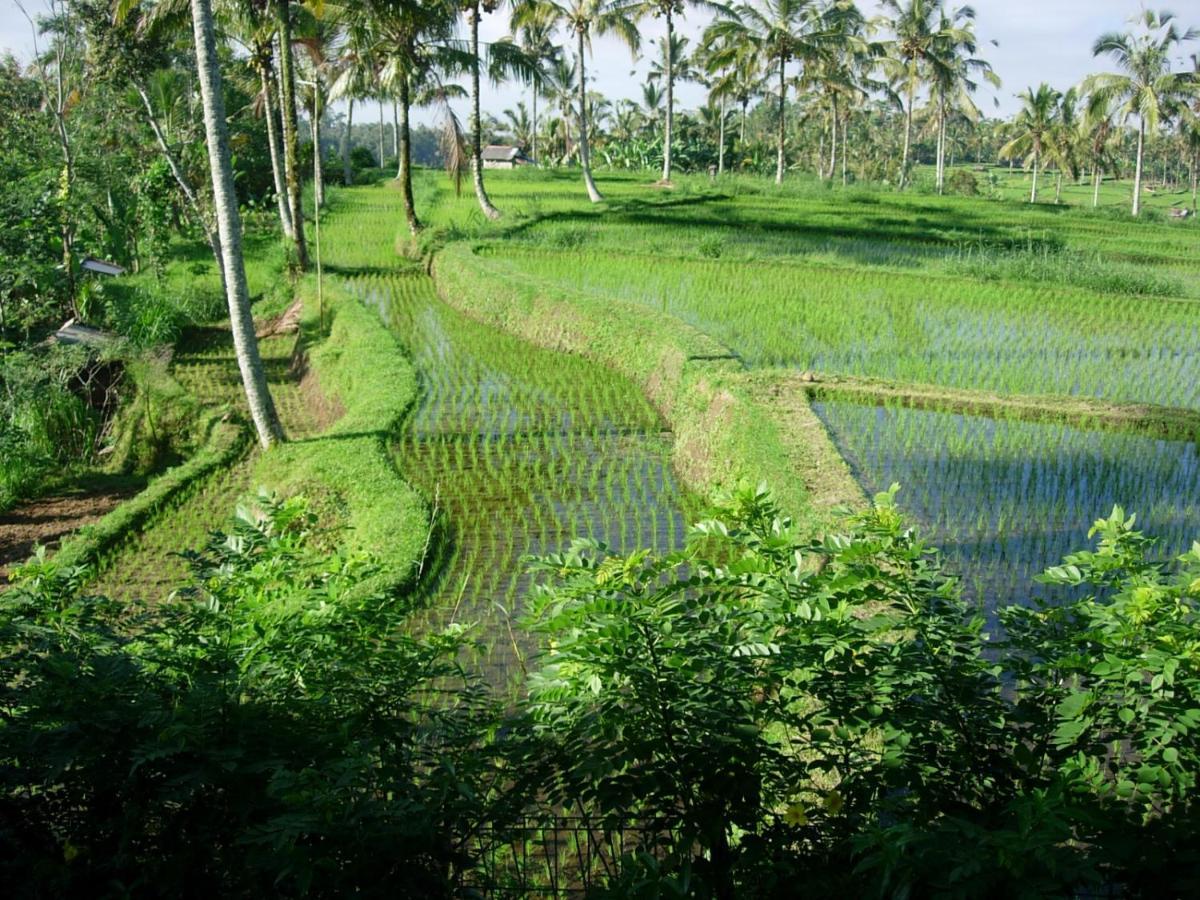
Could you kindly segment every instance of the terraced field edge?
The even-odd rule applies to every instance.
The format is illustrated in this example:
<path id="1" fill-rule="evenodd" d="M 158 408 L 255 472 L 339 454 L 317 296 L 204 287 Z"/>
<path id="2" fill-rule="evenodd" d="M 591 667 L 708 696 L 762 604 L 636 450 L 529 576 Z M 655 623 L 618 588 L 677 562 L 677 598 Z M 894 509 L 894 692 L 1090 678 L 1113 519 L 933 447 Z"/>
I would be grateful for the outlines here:
<path id="1" fill-rule="evenodd" d="M 673 317 L 618 300 L 605 300 L 559 287 L 520 281 L 498 271 L 467 242 L 444 246 L 430 261 L 430 270 L 442 300 L 465 314 L 546 348 L 580 355 L 617 370 L 641 387 L 674 433 L 673 464 L 680 478 L 693 491 L 709 500 L 740 486 L 765 482 L 799 526 L 819 531 L 836 520 L 836 508 L 863 505 L 865 497 L 823 427 L 808 407 L 807 397 L 763 390 L 729 349 Z"/>
<path id="2" fill-rule="evenodd" d="M 397 428 L 417 398 L 418 382 L 414 367 L 376 315 L 361 305 L 334 278 L 324 281 L 325 337 L 320 326 L 315 277 L 302 281 L 298 292 L 304 304 L 299 351 L 327 401 L 337 408 L 337 417 L 315 437 L 280 444 L 260 456 L 254 470 L 254 482 L 283 495 L 307 494 L 333 514 L 334 527 L 346 532 L 335 537 L 350 552 L 370 553 L 379 563 L 379 574 L 358 586 L 359 593 L 394 592 L 414 582 L 429 542 L 430 517 L 423 499 L 398 473 L 387 450 L 387 439 Z"/>

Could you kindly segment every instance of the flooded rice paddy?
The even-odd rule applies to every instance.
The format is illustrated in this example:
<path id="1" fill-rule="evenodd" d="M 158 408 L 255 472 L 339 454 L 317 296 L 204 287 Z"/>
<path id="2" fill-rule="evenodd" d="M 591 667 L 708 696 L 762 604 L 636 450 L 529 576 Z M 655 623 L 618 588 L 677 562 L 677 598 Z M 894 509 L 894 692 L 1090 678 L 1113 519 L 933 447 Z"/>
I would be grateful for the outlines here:
<path id="1" fill-rule="evenodd" d="M 1076 428 L 1061 424 L 999 419 L 933 411 L 832 401 L 813 404 L 865 489 L 877 493 L 895 482 L 901 484 L 899 503 L 935 546 L 939 546 L 950 569 L 961 575 L 969 592 L 995 606 L 1021 602 L 1041 592 L 1033 577 L 1069 553 L 1092 546 L 1086 534 L 1092 523 L 1119 505 L 1137 516 L 1138 528 L 1159 540 L 1158 552 L 1165 556 L 1183 553 L 1200 534 L 1200 449 L 1195 442 Z"/>
<path id="2" fill-rule="evenodd" d="M 616 373 L 578 357 L 542 350 L 475 322 L 438 300 L 429 277 L 417 272 L 353 278 L 348 285 L 361 301 L 377 309 L 414 361 L 421 381 L 420 397 L 393 447 L 400 470 L 436 510 L 441 531 L 426 562 L 424 588 L 434 622 L 477 622 L 488 649 L 482 664 L 491 679 L 516 678 L 531 647 L 520 626 L 522 603 L 531 586 L 522 558 L 564 550 L 577 536 L 591 537 L 622 553 L 645 547 L 665 552 L 682 544 L 691 503 L 670 468 L 671 437 L 640 390 Z"/>

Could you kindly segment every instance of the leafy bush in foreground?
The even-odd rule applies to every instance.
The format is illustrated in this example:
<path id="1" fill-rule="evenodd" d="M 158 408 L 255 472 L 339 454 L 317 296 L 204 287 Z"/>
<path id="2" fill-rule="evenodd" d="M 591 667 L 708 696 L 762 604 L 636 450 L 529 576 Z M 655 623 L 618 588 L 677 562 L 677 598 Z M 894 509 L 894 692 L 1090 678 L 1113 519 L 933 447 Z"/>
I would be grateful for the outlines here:
<path id="1" fill-rule="evenodd" d="M 889 492 L 845 534 L 799 546 L 766 496 L 749 496 L 697 529 L 686 551 L 664 557 L 611 557 L 587 541 L 539 565 L 552 581 L 537 603 L 535 624 L 551 648 L 530 686 L 530 715 L 553 759 L 550 795 L 565 805 L 582 796 L 605 813 L 639 814 L 654 823 L 655 847 L 627 871 L 616 896 L 669 896 L 667 874 L 681 893 L 703 896 L 793 896 L 800 883 L 815 897 L 843 891 L 891 896 L 1062 896 L 1089 885 L 1122 883 L 1130 897 L 1181 893 L 1199 875 L 1196 808 L 1190 797 L 1200 765 L 1200 646 L 1195 609 L 1200 601 L 1200 545 L 1173 567 L 1148 562 L 1148 543 L 1119 511 L 1095 526 L 1099 549 L 1075 555 L 1045 578 L 1088 597 L 1004 613 L 1007 637 L 989 643 L 983 617 L 966 607 L 932 551 L 900 519 Z"/>
<path id="2" fill-rule="evenodd" d="M 338 895 L 355 890 L 392 896 L 436 896 L 447 893 L 476 804 L 485 755 L 472 749 L 489 722 L 478 692 L 453 664 L 461 639 L 452 633 L 412 639 L 396 628 L 405 610 L 383 596 L 347 599 L 373 566 L 363 559 L 317 556 L 306 545 L 312 522 L 301 502 L 264 502 L 261 516 L 241 510 L 229 535 L 218 535 L 190 560 L 195 577 L 174 603 L 130 623 L 128 610 L 80 591 L 80 573 L 38 558 L 23 571 L 20 585 L 0 596 L 0 673 L 1 881 L 7 896 L 159 896 L 303 894 Z"/>
<path id="3" fill-rule="evenodd" d="M 890 492 L 838 534 L 799 544 L 768 495 L 749 491 L 696 527 L 682 552 L 612 556 L 588 541 L 534 564 L 543 582 L 527 622 L 545 646 L 524 698 L 501 720 L 459 665 L 461 632 L 409 637 L 398 600 L 353 591 L 372 571 L 368 559 L 315 555 L 305 539 L 312 522 L 301 501 L 266 501 L 191 557 L 194 579 L 165 607 L 139 617 L 79 590 L 80 573 L 37 558 L 0 602 L 0 807 L 1 879 L 11 895 L 171 894 L 448 895 L 469 886 L 521 896 L 590 879 L 596 893 L 616 897 L 871 896 L 1062 896 L 1103 887 L 1131 897 L 1191 894 L 1200 870 L 1200 826 L 1193 797 L 1200 764 L 1200 545 L 1172 563 L 1151 562 L 1149 543 L 1120 510 L 1096 524 L 1097 549 L 1073 555 L 1043 577 L 1063 593 L 1051 603 L 1003 612 L 1004 637 L 989 641 L 984 618 L 966 607 L 932 550 L 901 520 Z M 574 855 L 556 868 L 549 859 L 569 812 L 589 843 L 624 850 L 586 878 Z M 528 820 L 546 823 L 539 837 L 509 827 Z M 637 824 L 619 846 L 606 839 Z"/>

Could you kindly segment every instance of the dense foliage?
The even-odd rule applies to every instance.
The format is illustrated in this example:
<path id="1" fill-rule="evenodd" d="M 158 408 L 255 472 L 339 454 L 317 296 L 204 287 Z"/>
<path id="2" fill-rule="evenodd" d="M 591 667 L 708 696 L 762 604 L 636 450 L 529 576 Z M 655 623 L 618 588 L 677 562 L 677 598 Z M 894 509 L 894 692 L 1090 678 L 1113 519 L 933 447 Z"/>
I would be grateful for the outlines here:
<path id="1" fill-rule="evenodd" d="M 791 896 L 796 891 L 968 896 L 1059 895 L 1090 886 L 1121 885 L 1127 896 L 1178 894 L 1197 876 L 1195 780 L 1200 764 L 1196 613 L 1200 592 L 1200 545 L 1174 563 L 1150 562 L 1148 543 L 1120 510 L 1095 525 L 1096 549 L 1072 555 L 1044 578 L 1061 589 L 1052 602 L 1006 610 L 1003 636 L 989 640 L 984 619 L 966 606 L 932 550 L 899 517 L 892 493 L 819 543 L 797 542 L 767 495 L 749 491 L 699 525 L 678 554 L 614 556 L 588 540 L 535 564 L 543 584 L 529 617 L 544 646 L 524 699 L 501 720 L 478 685 L 454 663 L 466 640 L 461 629 L 410 637 L 401 600 L 352 590 L 373 568 L 369 559 L 321 555 L 309 543 L 314 521 L 302 501 L 261 500 L 190 559 L 193 576 L 163 609 L 141 616 L 80 590 L 82 572 L 35 559 L 3 599 L 3 800 L 4 880 L 19 893 L 79 894 L 101 883 L 132 894 L 191 892 L 201 886 L 224 893 L 449 893 L 461 884 L 532 886 L 530 868 L 505 868 L 497 844 L 476 840 L 525 817 L 581 811 L 598 833 L 639 825 L 606 889 L 616 896 Z"/>

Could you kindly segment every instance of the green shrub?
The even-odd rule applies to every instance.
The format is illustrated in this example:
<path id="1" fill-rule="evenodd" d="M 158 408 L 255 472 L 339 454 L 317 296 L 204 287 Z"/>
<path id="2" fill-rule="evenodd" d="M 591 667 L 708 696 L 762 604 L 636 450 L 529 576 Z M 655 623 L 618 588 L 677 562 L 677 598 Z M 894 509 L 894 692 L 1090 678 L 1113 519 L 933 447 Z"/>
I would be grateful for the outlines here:
<path id="1" fill-rule="evenodd" d="M 7 713 L 0 734 L 0 845 L 0 879 L 11 896 L 196 896 L 450 896 L 457 873 L 470 862 L 460 838 L 477 830 L 489 757 L 475 748 L 493 718 L 474 685 L 453 662 L 463 642 L 456 630 L 412 638 L 402 626 L 404 608 L 378 595 L 356 595 L 355 588 L 373 575 L 370 558 L 317 555 L 308 542 L 314 523 L 303 502 L 261 499 L 259 510 L 241 510 L 229 530 L 189 557 L 192 577 L 179 594 L 149 615 L 134 616 L 122 605 L 83 593 L 80 570 L 40 557 L 20 572 L 18 585 L 0 596 L 0 701 Z"/>
<path id="2" fill-rule="evenodd" d="M 1052 603 L 1005 611 L 1006 637 L 989 641 L 983 616 L 965 603 L 928 546 L 902 522 L 892 490 L 842 532 L 812 543 L 798 543 L 768 497 L 746 493 L 694 530 L 686 550 L 660 558 L 644 552 L 621 558 L 586 540 L 537 564 L 546 582 L 533 604 L 531 622 L 547 649 L 528 687 L 531 724 L 553 766 L 548 778 L 550 802 L 568 804 L 588 797 L 593 820 L 646 822 L 658 839 L 629 860 L 611 896 L 686 883 L 688 896 L 792 896 L 797 883 L 816 896 L 1069 896 L 1107 884 L 1127 896 L 1174 896 L 1189 892 L 1200 872 L 1195 784 L 1200 768 L 1200 667 L 1196 635 L 1200 597 L 1200 546 L 1172 565 L 1149 561 L 1150 544 L 1119 511 L 1096 525 L 1098 549 L 1070 557 L 1045 580 L 1068 589 Z"/>
<path id="3" fill-rule="evenodd" d="M 965 196 L 977 196 L 979 192 L 979 181 L 970 171 L 963 169 L 956 169 L 947 180 L 947 184 L 952 192 Z"/>

